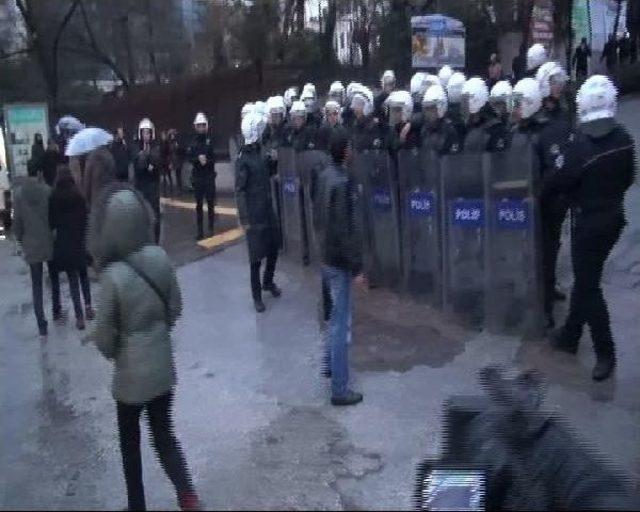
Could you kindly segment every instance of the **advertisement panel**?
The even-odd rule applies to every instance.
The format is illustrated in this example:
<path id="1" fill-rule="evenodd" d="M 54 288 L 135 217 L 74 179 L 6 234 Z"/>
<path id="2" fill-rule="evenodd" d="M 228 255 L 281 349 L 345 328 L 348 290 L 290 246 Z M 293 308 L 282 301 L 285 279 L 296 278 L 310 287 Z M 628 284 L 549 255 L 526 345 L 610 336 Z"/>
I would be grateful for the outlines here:
<path id="1" fill-rule="evenodd" d="M 4 104 L 5 132 L 5 143 L 8 160 L 9 175 L 12 180 L 27 176 L 27 164 L 31 156 L 31 147 L 36 133 L 40 133 L 45 143 L 49 137 L 48 109 L 46 103 L 23 103 L 19 104 Z"/>
<path id="2" fill-rule="evenodd" d="M 412 36 L 412 68 L 439 68 L 446 64 L 454 68 L 465 69 L 465 27 L 461 21 L 442 15 L 430 15 L 428 16 L 415 16 L 411 18 Z"/>

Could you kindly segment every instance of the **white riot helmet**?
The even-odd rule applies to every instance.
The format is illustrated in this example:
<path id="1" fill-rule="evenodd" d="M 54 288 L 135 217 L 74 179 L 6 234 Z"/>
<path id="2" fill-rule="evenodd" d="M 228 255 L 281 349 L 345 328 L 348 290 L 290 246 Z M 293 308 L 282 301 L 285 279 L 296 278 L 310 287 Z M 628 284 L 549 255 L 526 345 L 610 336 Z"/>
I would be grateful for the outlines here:
<path id="1" fill-rule="evenodd" d="M 267 111 L 267 106 L 265 102 L 263 101 L 257 101 L 254 103 L 254 107 L 253 112 L 260 115 L 264 118 L 266 123 L 266 121 L 268 112 Z"/>
<path id="2" fill-rule="evenodd" d="M 426 92 L 427 89 L 433 85 L 441 85 L 440 79 L 439 79 L 437 75 L 429 74 L 424 74 L 423 77 L 423 90 Z"/>
<path id="3" fill-rule="evenodd" d="M 505 109 L 507 113 L 511 113 L 513 109 L 513 88 L 509 82 L 505 80 L 496 83 L 491 90 L 490 95 L 490 102 L 494 105 L 501 103 L 505 104 Z"/>
<path id="4" fill-rule="evenodd" d="M 340 115 L 342 109 L 341 104 L 334 100 L 330 100 L 328 101 L 327 101 L 324 107 L 324 114 L 325 118 L 330 114 L 336 114 Z M 339 120 L 338 123 L 340 122 Z"/>
<path id="5" fill-rule="evenodd" d="M 305 118 L 307 113 L 305 105 L 303 101 L 299 100 L 295 101 L 294 101 L 291 107 L 290 111 L 290 115 L 291 117 L 298 116 Z"/>
<path id="6" fill-rule="evenodd" d="M 248 102 L 243 105 L 241 112 L 241 119 L 242 119 L 248 114 L 253 111 L 254 107 L 254 103 Z"/>
<path id="7" fill-rule="evenodd" d="M 539 43 L 536 43 L 529 48 L 527 52 L 527 60 L 526 58 L 527 71 L 530 71 L 544 64 L 547 60 L 547 52 L 543 45 Z"/>
<path id="8" fill-rule="evenodd" d="M 354 94 L 357 89 L 363 87 L 361 83 L 355 82 L 350 82 L 347 87 L 346 90 L 346 98 L 348 103 L 350 104 Z"/>
<path id="9" fill-rule="evenodd" d="M 301 93 L 301 98 L 304 102 L 305 97 L 311 97 L 315 99 L 316 97 L 316 89 L 315 85 L 311 83 L 308 83 L 304 85 L 302 95 Z"/>
<path id="10" fill-rule="evenodd" d="M 353 110 L 357 106 L 361 106 L 363 111 L 363 115 L 367 116 L 373 113 L 373 95 L 371 91 L 367 87 L 361 86 L 355 90 L 351 103 L 351 107 Z"/>
<path id="11" fill-rule="evenodd" d="M 261 138 L 266 124 L 263 116 L 254 111 L 247 114 L 242 121 L 241 125 L 241 129 L 245 144 L 247 145 L 257 143 Z"/>
<path id="12" fill-rule="evenodd" d="M 454 72 L 452 68 L 448 65 L 444 65 L 440 70 L 438 74 L 439 81 L 442 86 L 445 90 L 448 84 L 448 83 Z"/>
<path id="13" fill-rule="evenodd" d="M 489 99 L 489 91 L 487 86 L 483 79 L 479 77 L 472 77 L 465 82 L 462 89 L 462 100 L 465 104 L 469 114 L 477 114 L 486 104 Z"/>
<path id="14" fill-rule="evenodd" d="M 297 99 L 298 95 L 298 88 L 296 87 L 290 87 L 285 91 L 284 96 L 284 101 L 287 108 L 290 108 L 295 100 Z"/>
<path id="15" fill-rule="evenodd" d="M 441 85 L 437 84 L 429 87 L 425 93 L 422 102 L 422 108 L 436 107 L 438 119 L 442 119 L 445 115 L 447 110 L 447 96 L 444 89 Z"/>
<path id="16" fill-rule="evenodd" d="M 141 140 L 142 138 L 142 130 L 147 129 L 151 130 L 151 139 L 155 141 L 155 129 L 154 125 L 151 121 L 151 120 L 147 118 L 143 118 L 140 122 L 138 128 L 138 135 Z"/>
<path id="17" fill-rule="evenodd" d="M 521 112 L 520 117 L 523 119 L 530 119 L 535 113 L 539 111 L 542 105 L 542 98 L 538 82 L 532 78 L 524 78 L 517 83 L 513 90 L 514 108 L 520 108 Z"/>
<path id="18" fill-rule="evenodd" d="M 449 103 L 459 103 L 461 99 L 462 89 L 466 81 L 466 78 L 464 74 L 460 72 L 455 72 L 451 77 L 448 82 L 446 90 Z"/>
<path id="19" fill-rule="evenodd" d="M 392 111 L 396 109 L 401 109 L 400 119 L 394 122 L 407 122 L 409 119 L 413 110 L 413 101 L 411 95 L 408 91 L 399 90 L 391 92 L 385 101 L 385 105 L 389 110 L 389 116 L 392 117 L 393 113 Z"/>
<path id="20" fill-rule="evenodd" d="M 385 85 L 390 85 L 395 86 L 396 80 L 395 74 L 393 70 L 386 70 L 383 74 L 381 78 L 381 86 L 384 88 Z"/>
<path id="21" fill-rule="evenodd" d="M 617 99 L 618 91 L 612 82 L 608 77 L 601 75 L 594 75 L 589 78 L 583 83 L 578 92 L 576 98 L 577 110 L 579 121 L 582 123 L 593 121 L 597 119 L 610 118 L 614 117 L 617 109 Z"/>
<path id="22" fill-rule="evenodd" d="M 345 89 L 343 85 L 340 81 L 334 81 L 330 87 L 328 96 L 336 101 L 342 102 L 345 93 Z"/>
<path id="23" fill-rule="evenodd" d="M 548 98 L 551 94 L 551 90 L 552 84 L 559 84 L 564 85 L 568 79 L 567 75 L 563 68 L 556 62 L 550 61 L 541 65 L 536 74 L 536 78 L 540 86 L 541 93 L 543 98 Z"/>
<path id="24" fill-rule="evenodd" d="M 193 123 L 194 127 L 195 126 L 202 124 L 206 125 L 206 126 L 208 130 L 208 122 L 207 118 L 205 114 L 201 112 L 198 112 L 195 117 Z"/>
<path id="25" fill-rule="evenodd" d="M 410 95 L 416 95 L 423 96 L 426 90 L 425 77 L 426 73 L 422 72 L 416 72 L 412 77 L 410 81 Z"/>
<path id="26" fill-rule="evenodd" d="M 284 99 L 282 96 L 272 96 L 267 100 L 266 104 L 267 112 L 270 114 L 284 114 L 286 109 Z"/>

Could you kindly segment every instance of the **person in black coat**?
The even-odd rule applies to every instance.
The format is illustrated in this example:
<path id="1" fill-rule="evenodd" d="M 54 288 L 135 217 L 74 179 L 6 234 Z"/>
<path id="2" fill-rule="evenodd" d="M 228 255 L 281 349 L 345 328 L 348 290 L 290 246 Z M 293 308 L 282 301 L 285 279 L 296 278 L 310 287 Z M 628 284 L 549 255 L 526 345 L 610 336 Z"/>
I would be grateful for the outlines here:
<path id="1" fill-rule="evenodd" d="M 45 150 L 43 139 L 42 135 L 39 133 L 34 134 L 34 141 L 31 148 L 31 158 L 38 171 L 42 171 L 42 160 L 44 156 Z"/>
<path id="2" fill-rule="evenodd" d="M 54 320 L 62 321 L 62 311 L 60 301 L 60 288 L 59 273 L 63 271 L 67 273 L 76 319 L 76 327 L 81 330 L 85 329 L 84 316 L 80 294 L 81 285 L 85 303 L 87 319 L 91 320 L 94 315 L 91 303 L 90 285 L 87 273 L 86 231 L 87 227 L 88 212 L 86 204 L 67 166 L 61 164 L 57 171 L 58 176 L 49 203 L 49 223 L 54 235 L 53 257 L 51 279 Z"/>
<path id="3" fill-rule="evenodd" d="M 136 188 L 148 202 L 152 208 L 156 217 L 154 229 L 156 243 L 159 243 L 160 237 L 160 185 L 159 187 L 161 166 L 160 149 L 155 140 L 155 128 L 149 119 L 144 119 L 140 122 L 139 129 L 139 138 L 137 150 L 134 159 L 135 183 Z"/>
<path id="4" fill-rule="evenodd" d="M 605 262 L 619 238 L 626 223 L 624 206 L 625 194 L 635 179 L 635 155 L 633 139 L 626 130 L 614 121 L 617 92 L 611 81 L 606 76 L 596 75 L 587 80 L 578 92 L 577 99 L 580 125 L 572 141 L 555 160 L 555 172 L 547 174 L 543 183 L 543 191 L 562 192 L 568 196 L 571 206 L 573 221 L 572 244 L 572 256 L 574 279 L 569 313 L 563 326 L 551 334 L 551 339 L 557 349 L 576 354 L 585 323 L 589 325 L 597 359 L 592 376 L 596 382 L 610 377 L 616 363 L 615 349 L 607 306 L 600 286 Z"/>
<path id="5" fill-rule="evenodd" d="M 125 182 L 129 180 L 129 165 L 131 161 L 131 153 L 129 145 L 126 139 L 125 133 L 123 127 L 118 127 L 115 137 L 110 147 L 116 166 L 116 177 L 119 181 L 123 181 Z"/>
<path id="6" fill-rule="evenodd" d="M 193 168 L 191 177 L 196 203 L 197 240 L 203 239 L 203 205 L 205 198 L 207 203 L 208 224 L 209 232 L 213 236 L 214 230 L 216 187 L 215 181 L 216 177 L 215 164 L 214 141 L 208 131 L 208 121 L 204 113 L 197 113 L 194 122 L 196 133 L 187 151 L 187 156 Z"/>
<path id="7" fill-rule="evenodd" d="M 261 312 L 266 311 L 262 296 L 262 291 L 268 291 L 275 297 L 280 297 L 281 291 L 274 281 L 274 275 L 280 243 L 278 223 L 271 196 L 271 177 L 259 142 L 264 130 L 264 120 L 260 114 L 248 113 L 242 121 L 242 131 L 244 143 L 236 161 L 235 178 L 235 189 L 239 220 L 245 231 L 247 241 L 250 264 L 252 294 L 256 311 Z M 266 266 L 261 285 L 260 276 L 261 263 L 266 258 Z"/>
<path id="8" fill-rule="evenodd" d="M 43 177 L 48 186 L 53 187 L 56 180 L 56 171 L 58 165 L 64 163 L 64 159 L 60 153 L 58 146 L 54 139 L 49 139 L 47 148 L 42 157 L 42 165 L 41 163 Z"/>

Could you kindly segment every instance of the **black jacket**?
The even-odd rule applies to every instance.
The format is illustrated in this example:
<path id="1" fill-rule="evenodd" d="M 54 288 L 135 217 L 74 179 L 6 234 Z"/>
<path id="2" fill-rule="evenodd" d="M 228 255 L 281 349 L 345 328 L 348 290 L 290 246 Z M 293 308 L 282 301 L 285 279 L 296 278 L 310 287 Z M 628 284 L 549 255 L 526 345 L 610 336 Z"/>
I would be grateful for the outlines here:
<path id="1" fill-rule="evenodd" d="M 325 151 L 329 151 L 329 147 L 331 136 L 335 128 L 331 126 L 326 122 L 321 125 L 322 126 L 318 129 L 316 139 L 316 149 Z"/>
<path id="2" fill-rule="evenodd" d="M 362 270 L 362 246 L 361 231 L 356 217 L 357 199 L 357 194 L 355 185 L 343 168 L 338 168 L 331 162 L 320 176 L 316 195 L 318 207 L 317 213 L 314 217 L 314 227 L 318 233 L 323 263 L 329 266 L 336 267 L 357 274 Z"/>
<path id="3" fill-rule="evenodd" d="M 129 164 L 131 161 L 131 153 L 129 144 L 124 139 L 114 139 L 110 147 L 116 166 L 116 177 L 120 180 L 127 180 L 129 172 Z"/>
<path id="4" fill-rule="evenodd" d="M 574 141 L 569 145 L 556 161 L 554 171 L 547 173 L 543 182 L 543 191 L 559 192 L 566 193 L 570 201 L 574 215 L 574 232 L 579 237 L 596 237 L 618 229 L 626 223 L 624 208 L 624 197 L 627 190 L 633 183 L 635 175 L 635 156 L 633 139 L 626 130 L 611 119 L 601 119 L 582 125 L 577 132 Z"/>
<path id="5" fill-rule="evenodd" d="M 215 179 L 216 175 L 215 168 L 215 163 L 214 142 L 212 137 L 207 134 L 196 134 L 187 149 L 187 157 L 193 167 L 192 176 L 192 181 L 203 181 L 207 179 Z M 205 155 L 207 162 L 203 167 L 199 160 L 199 155 Z"/>
<path id="6" fill-rule="evenodd" d="M 153 140 L 145 151 L 142 141 L 138 141 L 138 145 L 134 160 L 135 182 L 137 188 L 144 193 L 149 186 L 158 184 L 159 182 L 161 159 L 159 145 Z M 153 168 L 149 169 L 150 165 Z"/>
<path id="7" fill-rule="evenodd" d="M 486 150 L 489 152 L 498 152 L 506 150 L 509 147 L 511 139 L 511 132 L 508 119 L 506 116 L 503 118 L 494 117 L 486 123 L 485 128 L 488 135 L 488 138 Z"/>
<path id="8" fill-rule="evenodd" d="M 311 124 L 306 124 L 297 130 L 291 123 L 284 130 L 283 144 L 281 145 L 288 147 L 293 147 L 296 151 L 300 151 L 317 149 L 316 146 L 317 127 Z"/>
<path id="9" fill-rule="evenodd" d="M 42 156 L 41 165 L 44 181 L 51 187 L 53 187 L 56 178 L 57 170 L 57 165 L 64 163 L 64 160 L 61 154 L 57 151 L 47 149 Z"/>
<path id="10" fill-rule="evenodd" d="M 467 128 L 466 124 L 463 118 L 461 107 L 461 103 L 454 103 L 449 105 L 447 111 L 446 116 L 452 123 L 458 134 L 458 138 L 461 140 L 464 140 L 466 136 Z"/>
<path id="11" fill-rule="evenodd" d="M 86 266 L 86 248 L 85 244 L 88 215 L 87 206 L 83 198 L 72 182 L 63 188 L 59 186 L 54 189 L 51 195 L 49 205 L 49 223 L 51 228 L 55 233 L 53 255 L 54 266 L 59 270 L 80 270 Z"/>
<path id="12" fill-rule="evenodd" d="M 274 210 L 271 194 L 271 185 L 269 169 L 265 162 L 261 147 L 257 144 L 243 146 L 236 159 L 235 180 L 235 189 L 239 220 L 243 226 L 248 226 L 246 236 L 248 245 L 250 261 L 256 262 L 278 250 L 280 243 L 280 239 L 276 214 Z"/>
<path id="13" fill-rule="evenodd" d="M 355 120 L 351 130 L 353 149 L 358 152 L 368 149 L 382 149 L 386 148 L 388 136 L 384 129 L 385 125 L 374 120 L 373 116 L 365 116 L 364 118 Z"/>
<path id="14" fill-rule="evenodd" d="M 435 125 L 429 124 L 425 124 L 422 132 L 423 146 L 430 150 L 434 151 L 440 156 L 459 153 L 462 149 L 462 142 L 457 131 L 454 126 L 451 120 L 445 117 L 439 120 Z"/>

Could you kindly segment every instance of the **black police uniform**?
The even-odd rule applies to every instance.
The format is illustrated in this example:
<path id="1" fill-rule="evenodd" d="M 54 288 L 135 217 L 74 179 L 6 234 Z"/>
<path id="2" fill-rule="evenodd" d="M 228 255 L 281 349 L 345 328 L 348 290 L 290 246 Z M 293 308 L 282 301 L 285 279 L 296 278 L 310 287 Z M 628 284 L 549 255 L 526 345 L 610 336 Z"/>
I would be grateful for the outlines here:
<path id="1" fill-rule="evenodd" d="M 601 288 L 601 281 L 604 264 L 613 247 L 619 238 L 626 223 L 624 208 L 624 195 L 633 182 L 635 174 L 635 159 L 633 138 L 610 118 L 582 124 L 576 134 L 575 139 L 556 160 L 554 172 L 547 175 L 543 183 L 543 191 L 567 193 L 572 209 L 572 257 L 574 276 L 574 284 L 571 295 L 570 311 L 563 327 L 554 333 L 553 340 L 560 349 L 575 353 L 585 324 L 589 325 L 598 362 L 593 373 L 594 379 L 601 380 L 609 376 L 615 364 L 615 350 L 607 307 Z"/>
<path id="2" fill-rule="evenodd" d="M 210 233 L 214 233 L 215 204 L 216 192 L 215 177 L 216 179 L 214 145 L 213 138 L 207 134 L 196 134 L 187 150 L 187 156 L 193 167 L 191 178 L 196 202 L 196 215 L 198 234 L 200 240 L 203 236 L 203 203 L 205 199 L 207 203 L 208 225 Z M 206 164 L 202 165 L 199 159 L 200 154 L 206 156 Z"/>
<path id="3" fill-rule="evenodd" d="M 541 195 L 540 200 L 540 207 L 542 231 L 542 264 L 544 284 L 544 300 L 545 312 L 548 318 L 550 327 L 554 324 L 552 316 L 554 299 L 564 298 L 556 290 L 556 270 L 558 254 L 560 246 L 561 229 L 568 210 L 568 200 L 562 193 L 554 193 L 548 192 Z M 559 104 L 554 102 L 553 107 L 545 109 L 545 113 L 547 120 L 539 135 L 539 140 L 541 160 L 541 172 L 542 178 L 554 168 L 555 161 L 573 136 L 572 124 L 569 115 Z"/>

